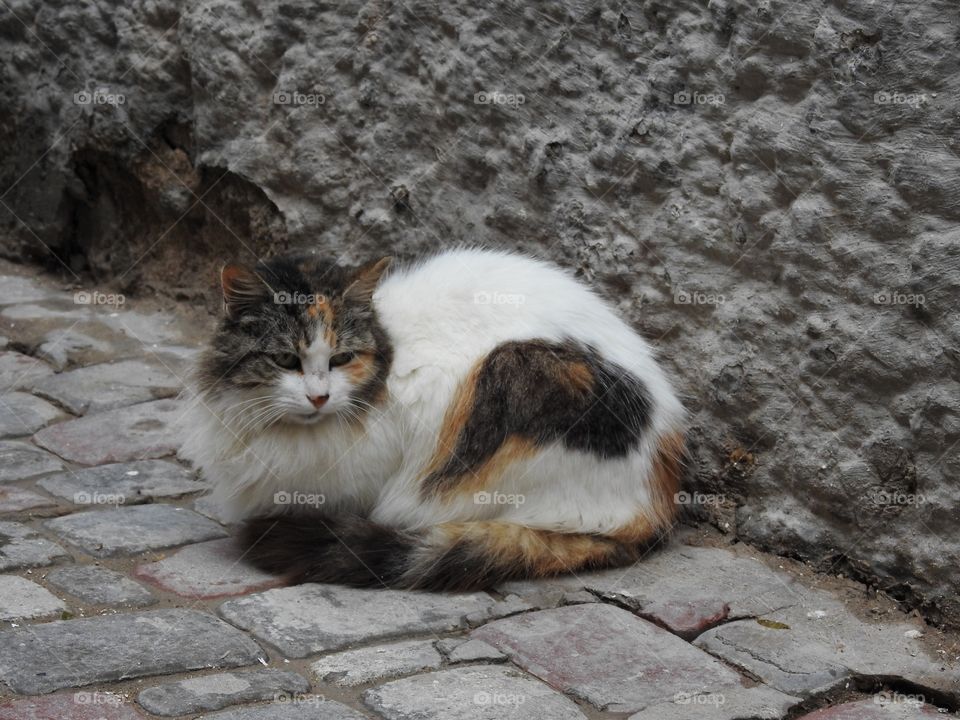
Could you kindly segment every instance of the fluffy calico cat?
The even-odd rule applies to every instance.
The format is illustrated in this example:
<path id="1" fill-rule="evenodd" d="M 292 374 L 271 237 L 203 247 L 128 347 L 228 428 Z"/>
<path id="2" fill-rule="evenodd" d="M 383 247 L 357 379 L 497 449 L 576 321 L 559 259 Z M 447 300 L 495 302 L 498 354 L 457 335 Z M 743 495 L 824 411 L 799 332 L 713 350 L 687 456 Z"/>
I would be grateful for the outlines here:
<path id="1" fill-rule="evenodd" d="M 427 589 L 475 589 L 504 580 L 625 564 L 635 560 L 672 525 L 683 449 L 683 409 L 647 343 L 592 291 L 552 264 L 514 254 L 481 250 L 453 250 L 387 274 L 388 259 L 351 269 L 310 257 L 276 258 L 250 269 L 230 265 L 221 272 L 225 314 L 196 371 L 195 403 L 183 452 L 216 484 L 215 492 L 237 519 L 248 518 L 243 534 L 249 561 L 292 580 Z"/>

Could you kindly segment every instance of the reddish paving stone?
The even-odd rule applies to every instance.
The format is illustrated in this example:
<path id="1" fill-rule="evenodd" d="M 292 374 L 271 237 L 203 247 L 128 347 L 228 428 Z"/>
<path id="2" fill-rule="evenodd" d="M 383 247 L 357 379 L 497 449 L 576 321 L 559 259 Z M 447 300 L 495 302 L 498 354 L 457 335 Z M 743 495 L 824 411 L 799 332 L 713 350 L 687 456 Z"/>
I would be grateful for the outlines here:
<path id="1" fill-rule="evenodd" d="M 587 578 L 584 586 L 632 609 L 644 618 L 650 619 L 689 640 L 721 622 L 765 614 L 797 603 L 800 597 L 792 579 L 785 575 L 776 573 L 755 559 L 739 556 L 725 549 L 673 545 L 619 574 L 608 571 L 599 581 Z"/>
<path id="2" fill-rule="evenodd" d="M 82 691 L 73 693 L 60 693 L 41 697 L 16 699 L 0 702 L 0 720 L 143 720 L 144 716 L 132 708 L 121 696 L 111 693 L 91 691 Z"/>
<path id="3" fill-rule="evenodd" d="M 183 548 L 171 556 L 157 562 L 142 564 L 136 568 L 134 575 L 160 588 L 184 597 L 198 599 L 222 598 L 277 587 L 283 584 L 282 578 L 259 571 L 242 561 L 240 549 L 234 539 L 227 538 L 191 545 Z"/>
<path id="4" fill-rule="evenodd" d="M 493 622 L 474 631 L 471 636 L 483 640 L 507 654 L 513 662 L 558 689 L 586 700 L 600 709 L 615 712 L 636 712 L 652 705 L 669 702 L 682 693 L 722 692 L 741 688 L 741 677 L 712 657 L 663 629 L 622 609 L 602 604 L 584 604 L 520 615 Z"/>
<path id="5" fill-rule="evenodd" d="M 868 699 L 825 708 L 803 716 L 798 720 L 922 720 L 942 716 L 936 708 L 917 699 L 884 694 Z"/>
<path id="6" fill-rule="evenodd" d="M 84 465 L 97 465 L 168 456 L 175 453 L 179 445 L 176 435 L 176 425 L 182 418 L 184 406 L 176 400 L 159 400 L 122 408 L 61 423 L 45 429 L 35 435 L 33 439 L 39 445 L 68 460 Z"/>

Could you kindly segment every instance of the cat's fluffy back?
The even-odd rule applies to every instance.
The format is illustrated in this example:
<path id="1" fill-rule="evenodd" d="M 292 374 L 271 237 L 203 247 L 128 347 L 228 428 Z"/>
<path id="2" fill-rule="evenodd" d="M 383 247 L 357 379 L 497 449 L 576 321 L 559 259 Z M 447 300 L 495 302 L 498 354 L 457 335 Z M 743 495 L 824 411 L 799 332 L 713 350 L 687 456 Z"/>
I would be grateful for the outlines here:
<path id="1" fill-rule="evenodd" d="M 635 374 L 649 387 L 655 407 L 654 428 L 665 433 L 682 425 L 683 410 L 648 343 L 616 314 L 612 306 L 566 271 L 553 264 L 530 257 L 502 251 L 464 248 L 449 250 L 397 271 L 382 282 L 374 297 L 378 315 L 393 340 L 396 353 L 392 375 L 396 381 L 418 369 L 428 367 L 451 378 L 462 378 L 471 366 L 503 342 L 539 338 L 554 341 L 573 339 L 592 346 L 606 358 Z"/>

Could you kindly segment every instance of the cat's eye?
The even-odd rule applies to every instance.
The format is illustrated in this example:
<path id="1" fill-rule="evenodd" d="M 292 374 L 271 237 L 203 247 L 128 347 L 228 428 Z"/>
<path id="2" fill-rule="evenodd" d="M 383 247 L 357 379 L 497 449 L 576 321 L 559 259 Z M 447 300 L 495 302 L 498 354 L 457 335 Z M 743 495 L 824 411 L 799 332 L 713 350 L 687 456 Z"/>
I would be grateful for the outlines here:
<path id="1" fill-rule="evenodd" d="M 301 365 L 300 357 L 294 353 L 282 353 L 274 356 L 273 360 L 277 366 L 284 369 L 293 370 L 299 370 Z"/>
<path id="2" fill-rule="evenodd" d="M 355 357 L 355 353 L 351 352 L 342 352 L 334 355 L 330 358 L 329 365 L 331 369 L 347 364 Z"/>

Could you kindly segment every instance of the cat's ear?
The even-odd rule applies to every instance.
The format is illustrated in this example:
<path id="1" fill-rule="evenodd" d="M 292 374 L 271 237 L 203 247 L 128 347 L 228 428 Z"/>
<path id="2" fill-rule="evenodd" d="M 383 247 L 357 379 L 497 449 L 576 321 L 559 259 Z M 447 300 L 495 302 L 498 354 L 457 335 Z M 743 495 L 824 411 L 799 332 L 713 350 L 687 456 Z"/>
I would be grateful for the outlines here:
<path id="1" fill-rule="evenodd" d="M 225 314 L 231 319 L 236 319 L 247 309 L 263 301 L 268 295 L 269 288 L 259 276 L 251 270 L 243 266 L 234 264 L 226 264 L 221 271 L 221 282 Z"/>
<path id="2" fill-rule="evenodd" d="M 355 275 L 353 280 L 343 294 L 344 299 L 357 302 L 368 303 L 372 300 L 372 296 L 380 280 L 392 261 L 392 257 L 385 257 L 377 261 L 369 263 L 361 267 Z"/>

